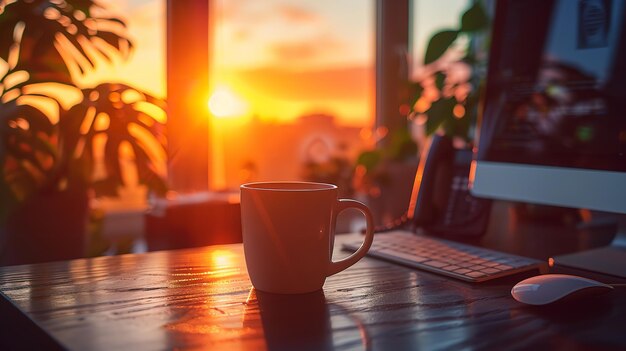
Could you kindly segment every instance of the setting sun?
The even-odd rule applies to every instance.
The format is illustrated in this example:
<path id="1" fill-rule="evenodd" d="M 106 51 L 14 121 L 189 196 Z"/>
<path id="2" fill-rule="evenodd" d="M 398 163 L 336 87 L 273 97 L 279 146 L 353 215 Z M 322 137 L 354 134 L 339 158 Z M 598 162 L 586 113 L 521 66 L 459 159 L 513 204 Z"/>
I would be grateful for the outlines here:
<path id="1" fill-rule="evenodd" d="M 218 87 L 210 97 L 208 103 L 208 108 L 212 115 L 219 118 L 229 118 L 240 117 L 246 114 L 249 109 L 248 104 L 239 96 L 230 89 L 226 87 Z"/>

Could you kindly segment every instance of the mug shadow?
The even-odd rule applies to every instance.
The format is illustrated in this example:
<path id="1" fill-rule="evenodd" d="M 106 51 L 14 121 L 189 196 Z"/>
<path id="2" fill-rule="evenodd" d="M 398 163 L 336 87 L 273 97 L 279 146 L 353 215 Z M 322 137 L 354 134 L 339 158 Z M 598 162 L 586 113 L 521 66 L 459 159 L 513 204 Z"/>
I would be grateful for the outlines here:
<path id="1" fill-rule="evenodd" d="M 264 333 L 267 349 L 272 351 L 283 350 L 334 350 L 332 337 L 331 316 L 323 290 L 306 294 L 289 295 L 265 293 L 253 288 L 250 292 L 244 312 L 244 326 L 257 327 L 260 321 Z"/>

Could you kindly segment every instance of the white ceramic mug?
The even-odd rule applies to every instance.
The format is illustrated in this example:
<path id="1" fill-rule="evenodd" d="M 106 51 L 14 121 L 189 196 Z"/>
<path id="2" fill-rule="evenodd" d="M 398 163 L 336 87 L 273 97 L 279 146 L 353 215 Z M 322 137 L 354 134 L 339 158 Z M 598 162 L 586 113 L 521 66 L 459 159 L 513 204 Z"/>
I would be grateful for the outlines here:
<path id="1" fill-rule="evenodd" d="M 338 191 L 336 185 L 308 182 L 261 182 L 241 185 L 241 205 L 243 240 L 245 256 L 248 272 L 253 285 L 256 289 L 267 292 L 289 294 L 313 292 L 321 289 L 327 277 L 337 273 L 353 265 L 367 253 L 373 241 L 373 216 L 365 205 L 357 201 L 348 199 L 338 199 Z M 358 250 L 346 258 L 333 262 L 332 257 L 336 220 L 339 213 L 347 208 L 355 208 L 364 214 L 367 224 L 364 242 Z"/>

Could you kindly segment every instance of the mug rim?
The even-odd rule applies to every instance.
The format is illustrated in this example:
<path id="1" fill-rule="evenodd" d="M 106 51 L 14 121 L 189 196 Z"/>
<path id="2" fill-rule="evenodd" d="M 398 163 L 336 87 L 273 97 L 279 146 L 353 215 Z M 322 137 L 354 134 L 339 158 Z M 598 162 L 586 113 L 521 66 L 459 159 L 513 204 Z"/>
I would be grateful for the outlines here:
<path id="1" fill-rule="evenodd" d="M 253 182 L 240 185 L 240 189 L 259 191 L 267 191 L 290 192 L 303 192 L 320 191 L 335 190 L 339 188 L 336 185 L 327 183 L 300 181 L 265 181 L 261 182 Z M 307 189 L 306 186 L 310 186 Z"/>

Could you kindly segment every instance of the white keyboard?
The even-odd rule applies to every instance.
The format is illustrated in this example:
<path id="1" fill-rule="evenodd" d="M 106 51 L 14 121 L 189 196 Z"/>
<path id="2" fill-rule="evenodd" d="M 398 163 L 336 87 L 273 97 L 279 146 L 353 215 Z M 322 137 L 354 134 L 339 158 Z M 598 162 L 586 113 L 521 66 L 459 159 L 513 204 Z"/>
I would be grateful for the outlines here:
<path id="1" fill-rule="evenodd" d="M 391 231 L 391 232 L 375 234 L 372 246 L 367 255 L 387 260 L 466 281 L 473 282 L 481 282 L 526 271 L 540 268 L 546 264 L 542 261 L 477 247 L 452 241 L 417 234 L 407 231 Z M 348 250 L 355 251 L 360 247 L 361 241 L 345 243 L 343 247 Z"/>

